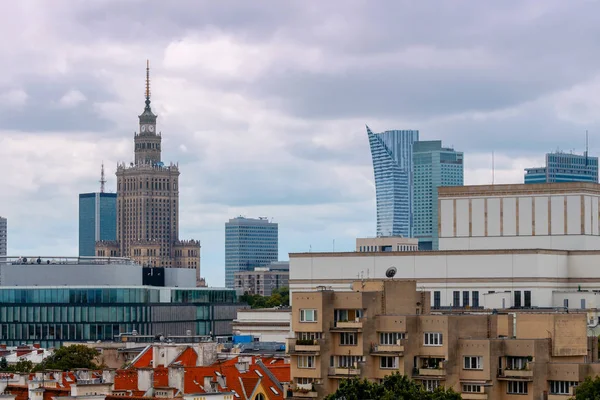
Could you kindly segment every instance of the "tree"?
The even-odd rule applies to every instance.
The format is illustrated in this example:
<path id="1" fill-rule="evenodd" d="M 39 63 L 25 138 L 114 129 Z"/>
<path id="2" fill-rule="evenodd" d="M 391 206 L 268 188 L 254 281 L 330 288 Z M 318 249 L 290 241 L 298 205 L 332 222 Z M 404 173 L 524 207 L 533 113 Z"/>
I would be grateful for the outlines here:
<path id="1" fill-rule="evenodd" d="M 409 400 L 461 400 L 460 394 L 450 389 L 440 387 L 432 392 L 426 390 L 422 385 L 399 373 L 395 373 L 385 377 L 381 384 L 367 381 L 369 380 L 356 378 L 343 380 L 340 384 L 339 389 L 334 393 L 325 397 L 325 400 L 365 400 L 369 399 L 388 400 L 394 400 L 398 399 Z"/>
<path id="2" fill-rule="evenodd" d="M 94 360 L 99 354 L 98 350 L 82 345 L 72 345 L 57 349 L 53 354 L 42 361 L 36 368 L 36 370 L 41 370 L 52 369 L 66 371 L 79 368 L 94 369 L 98 369 L 100 366 L 96 364 Z"/>
<path id="3" fill-rule="evenodd" d="M 280 288 L 273 289 L 271 296 L 263 296 L 256 294 L 253 295 L 246 293 L 239 298 L 240 302 L 247 303 L 250 307 L 254 309 L 265 308 L 271 308 L 279 306 L 289 306 L 289 289 L 286 287 Z"/>
<path id="4" fill-rule="evenodd" d="M 15 372 L 24 373 L 28 373 L 33 371 L 34 369 L 34 365 L 32 361 L 26 360 L 20 360 L 13 366 L 8 368 Z"/>
<path id="5" fill-rule="evenodd" d="M 0 370 L 3 371 L 7 371 L 9 367 L 8 363 L 5 357 L 2 357 L 0 360 Z"/>
<path id="6" fill-rule="evenodd" d="M 600 400 L 600 377 L 596 376 L 595 380 L 588 376 L 583 383 L 578 385 L 575 391 L 575 400 Z"/>

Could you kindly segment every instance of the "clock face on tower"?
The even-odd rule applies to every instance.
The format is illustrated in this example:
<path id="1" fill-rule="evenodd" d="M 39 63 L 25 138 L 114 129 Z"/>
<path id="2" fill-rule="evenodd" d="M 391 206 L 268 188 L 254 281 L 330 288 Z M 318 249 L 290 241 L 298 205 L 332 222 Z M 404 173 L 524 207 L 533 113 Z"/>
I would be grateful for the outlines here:
<path id="1" fill-rule="evenodd" d="M 148 128 L 149 132 L 154 132 L 154 127 L 153 125 L 149 125 Z"/>
<path id="2" fill-rule="evenodd" d="M 146 125 L 142 125 L 140 129 L 141 129 L 141 132 L 145 132 L 146 130 Z"/>

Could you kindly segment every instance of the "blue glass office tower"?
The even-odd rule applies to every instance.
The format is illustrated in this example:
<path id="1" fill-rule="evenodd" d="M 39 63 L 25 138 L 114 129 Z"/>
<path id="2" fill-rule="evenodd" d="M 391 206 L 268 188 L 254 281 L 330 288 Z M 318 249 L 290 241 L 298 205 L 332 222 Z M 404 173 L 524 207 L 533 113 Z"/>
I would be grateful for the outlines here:
<path id="1" fill-rule="evenodd" d="M 374 134 L 367 125 L 367 131 L 373 162 L 376 192 L 377 214 L 377 236 L 394 236 L 413 237 L 413 220 L 412 216 L 413 204 L 413 178 L 412 174 L 413 166 L 413 145 L 419 138 L 419 132 L 415 130 L 394 130 Z"/>
<path id="2" fill-rule="evenodd" d="M 419 141 L 414 143 L 413 148 L 414 178 L 414 237 L 419 239 L 419 250 L 435 250 L 439 249 L 438 238 L 438 193 L 437 188 L 441 186 L 462 186 L 464 182 L 464 176 L 463 153 L 450 148 L 443 148 L 441 141 Z"/>
<path id="3" fill-rule="evenodd" d="M 117 213 L 117 193 L 86 193 L 79 195 L 79 256 L 95 256 L 95 243 L 98 241 L 113 241 L 117 239 L 116 235 Z"/>
<path id="4" fill-rule="evenodd" d="M 525 168 L 524 184 L 541 183 L 550 183 L 571 182 L 580 181 L 598 183 L 598 157 L 589 157 L 587 152 L 582 155 L 562 153 L 562 152 L 546 153 L 546 167 Z"/>
<path id="5" fill-rule="evenodd" d="M 256 219 L 250 218 L 238 217 L 229 220 L 225 225 L 225 279 L 227 288 L 235 288 L 234 277 L 235 272 L 252 270 L 255 267 L 259 267 L 267 265 L 274 261 L 278 261 L 278 224 L 271 222 L 266 218 L 260 218 Z"/>

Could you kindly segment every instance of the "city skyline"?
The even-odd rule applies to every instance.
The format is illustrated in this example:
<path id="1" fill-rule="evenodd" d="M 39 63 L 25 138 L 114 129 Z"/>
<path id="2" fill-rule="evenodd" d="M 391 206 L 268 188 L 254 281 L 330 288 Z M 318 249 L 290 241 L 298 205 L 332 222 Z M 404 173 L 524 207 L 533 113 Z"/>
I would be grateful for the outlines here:
<path id="1" fill-rule="evenodd" d="M 116 163 L 129 160 L 140 100 L 139 67 L 148 58 L 153 61 L 153 89 L 161 95 L 153 103 L 161 117 L 169 161 L 178 161 L 182 172 L 180 202 L 180 235 L 202 241 L 202 267 L 209 285 L 224 285 L 224 221 L 234 215 L 267 215 L 280 224 L 280 260 L 290 252 L 332 250 L 353 250 L 356 237 L 375 236 L 375 190 L 365 122 L 377 131 L 412 128 L 465 153 L 464 184 L 491 184 L 493 151 L 496 183 L 522 183 L 524 168 L 544 164 L 544 154 L 555 149 L 584 151 L 586 129 L 590 134 L 590 155 L 598 156 L 600 63 L 593 40 L 599 28 L 593 18 L 600 6 L 591 2 L 566 4 L 559 2 L 458 3 L 451 7 L 433 10 L 425 4 L 389 1 L 376 8 L 366 1 L 332 2 L 309 7 L 303 2 L 273 2 L 260 7 L 225 1 L 217 3 L 184 1 L 168 6 L 158 1 L 148 1 L 140 15 L 138 2 L 54 2 L 32 1 L 7 4 L 0 33 L 11 39 L 0 46 L 9 62 L 0 67 L 0 166 L 5 172 L 0 179 L 0 215 L 9 219 L 9 254 L 14 255 L 77 255 L 77 194 L 98 191 L 98 168 L 104 160 L 107 179 L 106 192 L 116 192 Z"/>

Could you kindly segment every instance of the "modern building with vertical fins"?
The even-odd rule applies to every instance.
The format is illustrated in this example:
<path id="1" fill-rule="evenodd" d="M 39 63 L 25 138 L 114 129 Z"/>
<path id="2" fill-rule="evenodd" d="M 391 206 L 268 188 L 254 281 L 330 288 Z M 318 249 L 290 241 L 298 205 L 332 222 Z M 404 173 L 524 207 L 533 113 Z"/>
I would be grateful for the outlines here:
<path id="1" fill-rule="evenodd" d="M 6 256 L 7 254 L 7 238 L 8 234 L 7 223 L 7 218 L 0 217 L 0 256 Z"/>
<path id="2" fill-rule="evenodd" d="M 435 250 L 439 249 L 438 228 L 438 187 L 449 186 L 463 186 L 464 182 L 463 152 L 458 152 L 451 148 L 443 147 L 440 140 L 420 141 L 414 143 L 413 150 L 414 175 L 413 224 L 414 237 L 419 239 L 419 250 Z"/>
<path id="3" fill-rule="evenodd" d="M 278 224 L 271 222 L 265 217 L 257 218 L 246 218 L 240 216 L 229 220 L 225 225 L 225 258 L 226 288 L 235 288 L 235 281 L 234 276 L 236 272 L 253 270 L 256 267 L 262 267 L 278 261 Z"/>
<path id="4" fill-rule="evenodd" d="M 413 237 L 413 217 L 412 213 L 413 207 L 413 144 L 419 140 L 419 130 L 394 130 L 374 134 L 367 125 L 367 131 L 373 162 L 376 192 L 377 214 L 377 236 L 394 236 Z"/>
<path id="5" fill-rule="evenodd" d="M 95 246 L 97 241 L 115 241 L 117 238 L 117 229 L 116 225 L 117 217 L 117 193 L 101 193 L 84 193 L 79 195 L 79 257 L 91 257 L 95 256 Z"/>
<path id="6" fill-rule="evenodd" d="M 546 167 L 525 168 L 524 183 L 528 184 L 535 183 L 543 183 L 582 182 L 589 182 L 598 183 L 598 157 L 589 157 L 587 151 L 582 155 L 559 152 L 551 153 L 547 153 L 545 157 L 546 161 Z"/>
<path id="7" fill-rule="evenodd" d="M 161 159 L 161 147 L 162 135 L 156 127 L 157 115 L 151 110 L 150 91 L 149 66 L 146 67 L 146 85 L 145 108 L 139 117 L 139 133 L 134 133 L 134 162 L 117 165 L 117 241 L 101 241 L 96 243 L 96 255 L 102 257 L 111 256 L 128 257 L 145 266 L 169 268 L 188 268 L 196 270 L 196 282 L 198 286 L 205 285 L 200 276 L 200 242 L 195 240 L 179 241 L 179 168 L 177 164 L 165 165 Z"/>

